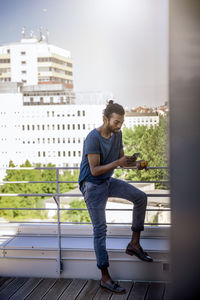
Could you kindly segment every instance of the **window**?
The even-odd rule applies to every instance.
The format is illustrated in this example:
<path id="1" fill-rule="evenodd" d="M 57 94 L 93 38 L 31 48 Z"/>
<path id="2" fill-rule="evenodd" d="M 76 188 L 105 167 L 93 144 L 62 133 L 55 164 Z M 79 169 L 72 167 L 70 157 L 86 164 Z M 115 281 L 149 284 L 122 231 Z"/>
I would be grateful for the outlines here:
<path id="1" fill-rule="evenodd" d="M 73 130 L 75 130 L 75 124 L 73 124 L 72 127 Z"/>
<path id="2" fill-rule="evenodd" d="M 40 142 L 40 138 L 37 139 L 39 145 Z"/>
<path id="3" fill-rule="evenodd" d="M 75 138 L 73 138 L 73 143 L 75 143 Z"/>
<path id="4" fill-rule="evenodd" d="M 59 131 L 60 129 L 60 125 L 58 123 L 57 128 Z"/>
<path id="5" fill-rule="evenodd" d="M 42 125 L 42 130 L 46 129 L 45 128 L 45 125 Z"/>
<path id="6" fill-rule="evenodd" d="M 49 117 L 49 111 L 47 111 L 47 117 Z"/>
<path id="7" fill-rule="evenodd" d="M 35 126 L 33 124 L 32 126 L 32 130 L 35 130 Z"/>
<path id="8" fill-rule="evenodd" d="M 78 155 L 80 158 L 81 154 L 81 151 L 78 151 Z"/>
<path id="9" fill-rule="evenodd" d="M 52 126 L 52 130 L 55 130 L 55 125 L 53 124 Z"/>
<path id="10" fill-rule="evenodd" d="M 47 130 L 51 129 L 50 128 L 49 123 L 47 126 Z"/>
<path id="11" fill-rule="evenodd" d="M 60 143 L 60 138 L 58 138 L 58 143 Z"/>
<path id="12" fill-rule="evenodd" d="M 54 117 L 54 113 L 55 114 L 53 110 L 52 112 L 52 117 Z"/>
<path id="13" fill-rule="evenodd" d="M 26 74 L 27 73 L 26 70 L 22 70 L 21 72 L 22 74 Z"/>
<path id="14" fill-rule="evenodd" d="M 50 138 L 48 138 L 48 143 L 50 143 Z"/>
<path id="15" fill-rule="evenodd" d="M 26 61 L 21 61 L 21 64 L 24 65 L 26 64 Z"/>
<path id="16" fill-rule="evenodd" d="M 65 138 L 63 138 L 63 143 L 65 143 Z"/>
<path id="17" fill-rule="evenodd" d="M 71 152 L 69 150 L 68 152 L 68 157 L 72 156 L 71 155 Z"/>
<path id="18" fill-rule="evenodd" d="M 45 138 L 41 139 L 43 140 L 43 143 L 45 143 Z"/>
<path id="19" fill-rule="evenodd" d="M 43 102 L 43 97 L 40 97 L 40 102 Z"/>
<path id="20" fill-rule="evenodd" d="M 27 125 L 27 130 L 30 130 L 30 125 Z"/>
<path id="21" fill-rule="evenodd" d="M 26 53 L 27 52 L 23 51 L 22 50 L 21 55 L 26 55 Z"/>
<path id="22" fill-rule="evenodd" d="M 67 127 L 68 130 L 70 130 L 70 124 L 68 124 Z"/>
<path id="23" fill-rule="evenodd" d="M 70 143 L 70 138 L 68 138 L 68 143 Z"/>
<path id="24" fill-rule="evenodd" d="M 80 124 L 78 124 L 78 130 L 80 130 Z"/>
<path id="25" fill-rule="evenodd" d="M 83 129 L 85 129 L 85 124 L 83 124 Z"/>
<path id="26" fill-rule="evenodd" d="M 77 115 L 80 116 L 80 111 L 79 112 L 78 110 Z"/>
<path id="27" fill-rule="evenodd" d="M 40 125 L 37 125 L 37 129 L 40 130 Z"/>
<path id="28" fill-rule="evenodd" d="M 60 157 L 60 153 L 61 154 L 59 150 L 58 152 L 58 157 Z"/>
<path id="29" fill-rule="evenodd" d="M 76 151 L 73 151 L 73 155 L 75 158 L 76 154 Z"/>
<path id="30" fill-rule="evenodd" d="M 62 128 L 64 131 L 65 129 L 65 125 L 63 123 Z"/>
<path id="31" fill-rule="evenodd" d="M 43 152 L 43 157 L 47 156 L 46 155 L 46 152 L 44 150 Z"/>
<path id="32" fill-rule="evenodd" d="M 40 157 L 40 150 L 38 153 L 38 157 Z"/>
<path id="33" fill-rule="evenodd" d="M 33 102 L 34 98 L 33 100 L 33 97 L 30 97 L 30 101 Z"/>
<path id="34" fill-rule="evenodd" d="M 82 114 L 83 112 L 83 116 L 85 116 L 85 111 L 83 110 Z"/>
<path id="35" fill-rule="evenodd" d="M 80 138 L 78 138 L 78 143 L 80 143 Z"/>
<path id="36" fill-rule="evenodd" d="M 22 126 L 22 130 L 25 130 L 25 126 L 23 124 Z"/>
<path id="37" fill-rule="evenodd" d="M 63 157 L 65 157 L 65 151 L 63 151 Z"/>
<path id="38" fill-rule="evenodd" d="M 55 143 L 55 138 L 53 138 L 53 143 Z"/>

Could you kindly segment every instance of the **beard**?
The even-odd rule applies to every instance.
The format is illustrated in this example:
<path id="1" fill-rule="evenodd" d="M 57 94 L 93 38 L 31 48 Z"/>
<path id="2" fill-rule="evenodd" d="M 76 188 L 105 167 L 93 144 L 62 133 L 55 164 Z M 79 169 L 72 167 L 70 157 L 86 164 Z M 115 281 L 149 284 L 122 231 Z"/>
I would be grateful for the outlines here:
<path id="1" fill-rule="evenodd" d="M 115 134 L 121 130 L 110 125 L 110 124 L 109 122 L 108 127 L 109 131 Z"/>

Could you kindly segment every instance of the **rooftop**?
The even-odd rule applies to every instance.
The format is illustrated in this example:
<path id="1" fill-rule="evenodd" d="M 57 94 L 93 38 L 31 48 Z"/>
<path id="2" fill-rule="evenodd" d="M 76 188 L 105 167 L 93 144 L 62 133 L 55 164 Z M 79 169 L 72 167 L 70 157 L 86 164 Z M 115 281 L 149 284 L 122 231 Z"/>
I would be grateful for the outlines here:
<path id="1" fill-rule="evenodd" d="M 47 278 L 19 278 L 9 277 L 11 278 L 2 277 L 0 280 L 0 299 L 20 299 L 33 300 L 37 299 L 60 300 L 65 299 L 74 300 L 72 299 L 83 300 L 101 299 L 105 300 L 108 299 L 112 300 L 116 299 L 121 300 L 142 299 L 146 300 L 149 299 L 158 300 L 163 299 L 165 300 L 170 299 L 170 284 L 167 283 L 157 282 L 123 281 L 119 284 L 126 289 L 126 293 L 121 295 L 117 295 L 99 287 L 99 281 L 83 279 L 75 279 L 67 278 L 69 279 Z"/>

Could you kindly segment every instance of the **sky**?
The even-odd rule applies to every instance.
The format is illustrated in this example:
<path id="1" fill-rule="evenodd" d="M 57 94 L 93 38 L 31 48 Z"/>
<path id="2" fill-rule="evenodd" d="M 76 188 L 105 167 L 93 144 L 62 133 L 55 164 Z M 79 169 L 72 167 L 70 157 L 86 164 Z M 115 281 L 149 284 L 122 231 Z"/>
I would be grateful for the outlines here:
<path id="1" fill-rule="evenodd" d="M 25 26 L 27 34 L 32 30 L 39 37 L 39 27 L 42 26 L 44 31 L 48 28 L 49 34 L 49 43 L 71 51 L 73 65 L 74 85 L 75 91 L 94 92 L 92 91 L 112 92 L 117 102 L 125 106 L 132 107 L 143 105 L 152 107 L 160 105 L 168 100 L 168 0 L 162 0 L 41 0 L 0 0 L 0 45 L 20 41 L 22 27 Z"/>

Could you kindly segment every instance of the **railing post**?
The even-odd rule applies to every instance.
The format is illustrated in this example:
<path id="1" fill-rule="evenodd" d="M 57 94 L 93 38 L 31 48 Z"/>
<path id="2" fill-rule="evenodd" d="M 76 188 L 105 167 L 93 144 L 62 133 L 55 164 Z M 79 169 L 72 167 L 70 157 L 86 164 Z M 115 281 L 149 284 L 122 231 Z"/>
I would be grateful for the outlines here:
<path id="1" fill-rule="evenodd" d="M 61 235 L 60 218 L 60 197 L 58 196 L 54 197 L 53 197 L 57 205 L 57 238 L 58 244 L 57 261 L 57 270 L 56 270 L 58 274 L 61 274 L 62 270 L 63 272 L 61 257 Z M 59 168 L 56 168 L 56 178 L 57 190 L 57 194 L 59 194 Z"/>

